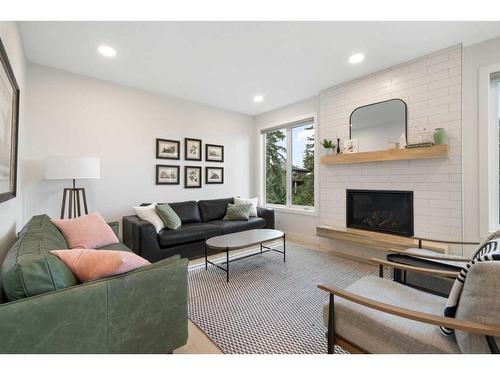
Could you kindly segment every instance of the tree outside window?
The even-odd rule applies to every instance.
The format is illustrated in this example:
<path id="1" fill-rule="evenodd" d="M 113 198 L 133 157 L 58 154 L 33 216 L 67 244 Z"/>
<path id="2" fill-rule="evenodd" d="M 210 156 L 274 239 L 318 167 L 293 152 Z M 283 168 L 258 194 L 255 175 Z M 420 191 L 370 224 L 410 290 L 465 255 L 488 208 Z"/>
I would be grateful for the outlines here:
<path id="1" fill-rule="evenodd" d="M 315 129 L 313 119 L 310 118 L 301 123 L 291 126 L 273 130 L 265 133 L 265 203 L 286 206 L 299 206 L 305 208 L 314 208 L 314 185 L 315 181 L 314 170 Z"/>

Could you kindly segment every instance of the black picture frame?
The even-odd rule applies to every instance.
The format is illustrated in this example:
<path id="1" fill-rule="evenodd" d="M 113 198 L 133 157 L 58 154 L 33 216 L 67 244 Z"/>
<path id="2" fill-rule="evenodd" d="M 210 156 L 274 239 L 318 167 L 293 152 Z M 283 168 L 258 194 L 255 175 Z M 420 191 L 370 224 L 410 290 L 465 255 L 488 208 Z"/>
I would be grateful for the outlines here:
<path id="1" fill-rule="evenodd" d="M 184 169 L 184 188 L 201 188 L 202 184 L 202 167 L 200 166 L 185 166 Z M 190 179 L 190 170 L 198 170 L 198 172 L 199 180 L 197 185 L 189 185 L 188 183 L 188 179 Z"/>
<path id="2" fill-rule="evenodd" d="M 171 165 L 157 164 L 156 167 L 156 185 L 179 185 L 180 183 L 180 167 L 177 165 Z M 175 181 L 170 181 L 172 182 L 166 181 L 161 181 L 160 176 L 160 172 L 161 168 L 172 168 L 176 170 L 176 177 Z"/>
<path id="3" fill-rule="evenodd" d="M 206 166 L 205 169 L 205 184 L 224 184 L 224 167 L 212 167 Z M 217 181 L 217 182 L 210 181 L 209 174 L 209 170 L 212 170 L 210 169 L 220 170 L 221 176 L 221 181 Z"/>
<path id="4" fill-rule="evenodd" d="M 5 191 L 0 191 L 0 203 L 16 197 L 17 193 L 17 177 L 18 141 L 19 119 L 19 111 L 20 91 L 11 66 L 6 50 L 0 37 L 0 64 L 11 85 L 12 91 L 12 114 L 10 124 L 4 124 L 6 129 L 2 129 L 2 125 L 0 122 L 0 131 L 5 131 L 10 127 L 10 140 L 7 146 L 7 151 L 6 155 L 9 155 L 8 171 L 9 177 L 9 188 Z M 5 149 L 4 145 L 0 145 L 0 148 Z M 0 157 L 0 164 L 2 160 Z"/>
<path id="5" fill-rule="evenodd" d="M 156 139 L 156 159 L 161 159 L 180 160 L 180 153 L 181 155 L 180 146 L 180 141 L 167 139 L 157 138 Z M 162 142 L 167 143 L 172 143 L 176 145 L 177 151 L 177 156 L 161 156 L 161 152 L 160 148 Z"/>
<path id="6" fill-rule="evenodd" d="M 185 157 L 184 159 L 188 161 L 202 161 L 202 139 L 186 138 L 184 140 L 184 153 Z M 192 147 L 192 144 L 190 147 L 190 143 L 198 143 L 197 147 L 199 151 L 199 157 L 190 157 L 189 155 L 191 151 Z"/>
<path id="7" fill-rule="evenodd" d="M 208 162 L 224 162 L 224 147 L 223 145 L 207 144 L 205 146 L 205 160 Z M 211 148 L 218 148 L 222 151 L 220 151 L 221 157 L 220 159 L 216 158 L 217 159 L 211 158 L 209 150 Z"/>

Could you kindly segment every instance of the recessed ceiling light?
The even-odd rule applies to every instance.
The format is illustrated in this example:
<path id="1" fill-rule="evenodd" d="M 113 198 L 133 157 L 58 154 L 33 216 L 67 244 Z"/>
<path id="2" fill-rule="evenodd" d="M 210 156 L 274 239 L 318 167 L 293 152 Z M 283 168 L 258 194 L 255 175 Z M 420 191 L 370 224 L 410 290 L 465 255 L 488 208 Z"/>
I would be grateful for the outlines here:
<path id="1" fill-rule="evenodd" d="M 257 95 L 255 96 L 254 96 L 253 100 L 256 104 L 257 103 L 263 102 L 264 98 L 263 95 Z"/>
<path id="2" fill-rule="evenodd" d="M 360 53 L 356 53 L 349 57 L 349 63 L 354 64 L 355 64 L 359 63 L 363 61 L 365 56 L 364 55 Z"/>
<path id="3" fill-rule="evenodd" d="M 107 45 L 102 45 L 98 47 L 98 52 L 104 56 L 107 57 L 112 57 L 116 56 L 116 51 L 114 48 Z"/>

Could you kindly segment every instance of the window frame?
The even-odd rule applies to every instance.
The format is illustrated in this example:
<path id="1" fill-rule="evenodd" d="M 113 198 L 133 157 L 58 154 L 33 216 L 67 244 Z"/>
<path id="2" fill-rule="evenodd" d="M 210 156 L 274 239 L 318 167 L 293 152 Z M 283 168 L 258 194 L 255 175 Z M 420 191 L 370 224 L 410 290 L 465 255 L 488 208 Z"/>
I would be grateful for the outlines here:
<path id="1" fill-rule="evenodd" d="M 260 150 L 263 157 L 261 178 L 262 184 L 262 201 L 264 206 L 280 211 L 310 215 L 316 215 L 318 202 L 318 131 L 316 117 L 316 113 L 311 113 L 261 129 L 262 148 Z M 293 153 L 292 130 L 294 128 L 300 127 L 309 122 L 310 119 L 314 128 L 314 206 L 307 206 L 292 204 L 292 157 Z M 286 204 L 267 203 L 267 185 L 266 166 L 267 156 L 266 152 L 267 136 L 268 132 L 280 129 L 286 130 Z"/>
<path id="2" fill-rule="evenodd" d="M 480 237 L 485 237 L 492 233 L 500 228 L 499 193 L 499 182 L 500 178 L 499 163 L 500 158 L 499 151 L 499 129 L 497 112 L 499 90 L 494 88 L 496 82 L 500 81 L 500 64 L 496 64 L 489 66 L 480 68 L 479 77 L 479 182 L 479 223 Z"/>

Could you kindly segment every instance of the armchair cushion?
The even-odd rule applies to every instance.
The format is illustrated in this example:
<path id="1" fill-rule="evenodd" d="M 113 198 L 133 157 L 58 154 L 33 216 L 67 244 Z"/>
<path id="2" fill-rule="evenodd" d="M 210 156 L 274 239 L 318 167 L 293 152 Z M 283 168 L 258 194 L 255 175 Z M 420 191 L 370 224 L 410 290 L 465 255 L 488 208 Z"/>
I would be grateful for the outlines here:
<path id="1" fill-rule="evenodd" d="M 500 239 L 495 239 L 481 244 L 478 249 L 474 254 L 470 262 L 462 268 L 454 283 L 444 310 L 444 316 L 449 317 L 455 317 L 458 306 L 461 298 L 461 294 L 465 283 L 466 284 L 468 272 L 477 264 L 488 261 L 500 261 Z M 454 331 L 446 327 L 440 327 L 442 332 L 447 335 L 451 335 Z"/>
<path id="2" fill-rule="evenodd" d="M 471 267 L 467 274 L 467 281 L 464 285 L 456 313 L 456 319 L 466 320 L 488 324 L 500 325 L 500 262 L 480 262 Z M 456 339 L 462 353 L 490 353 L 486 340 L 484 336 L 456 330 L 455 333 Z M 500 348 L 500 337 L 496 337 L 496 343 Z"/>
<path id="3" fill-rule="evenodd" d="M 408 353 L 460 353 L 459 348 L 454 337 L 448 337 L 441 334 L 438 328 L 433 325 L 417 322 L 368 308 L 341 298 L 335 297 L 335 326 L 336 334 L 349 341 L 358 345 L 369 353 L 401 354 Z M 346 288 L 347 291 L 381 302 L 441 316 L 446 300 L 445 298 L 420 291 L 386 279 L 368 276 L 363 278 Z M 326 327 L 328 323 L 328 303 L 324 308 L 324 320 Z"/>

